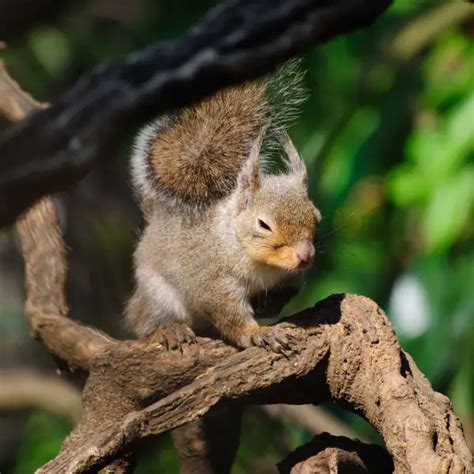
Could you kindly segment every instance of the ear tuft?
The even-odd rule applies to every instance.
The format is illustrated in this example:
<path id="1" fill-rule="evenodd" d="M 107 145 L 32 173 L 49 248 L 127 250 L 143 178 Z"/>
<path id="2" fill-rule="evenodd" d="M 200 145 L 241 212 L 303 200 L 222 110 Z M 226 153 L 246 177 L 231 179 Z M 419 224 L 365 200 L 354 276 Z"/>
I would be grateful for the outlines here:
<path id="1" fill-rule="evenodd" d="M 283 146 L 287 157 L 285 161 L 288 168 L 290 172 L 300 177 L 304 185 L 307 185 L 308 180 L 306 167 L 289 136 L 286 132 L 283 138 Z"/>
<path id="2" fill-rule="evenodd" d="M 250 199 L 260 188 L 261 184 L 260 171 L 259 167 L 260 163 L 260 152 L 262 144 L 268 125 L 264 125 L 253 143 L 248 157 L 243 166 L 238 178 L 238 183 L 237 187 L 239 195 L 239 202 L 240 206 L 244 206 Z"/>

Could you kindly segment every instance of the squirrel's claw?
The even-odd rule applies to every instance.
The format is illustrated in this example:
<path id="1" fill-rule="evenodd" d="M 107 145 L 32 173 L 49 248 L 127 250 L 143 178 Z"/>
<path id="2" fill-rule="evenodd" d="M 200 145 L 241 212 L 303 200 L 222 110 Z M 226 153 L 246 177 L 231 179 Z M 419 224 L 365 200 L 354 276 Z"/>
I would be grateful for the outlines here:
<path id="1" fill-rule="evenodd" d="M 183 344 L 192 344 L 196 342 L 196 336 L 190 327 L 182 323 L 177 323 L 167 327 L 158 329 L 152 334 L 151 338 L 153 342 L 157 342 L 164 346 L 168 350 L 175 350 L 179 349 L 183 353 Z"/>
<path id="2" fill-rule="evenodd" d="M 253 333 L 250 339 L 252 344 L 256 346 L 263 347 L 274 352 L 283 354 L 283 355 L 287 356 L 287 352 L 291 350 L 291 346 L 288 338 L 279 328 L 272 326 L 268 327 L 259 327 L 257 331 Z"/>

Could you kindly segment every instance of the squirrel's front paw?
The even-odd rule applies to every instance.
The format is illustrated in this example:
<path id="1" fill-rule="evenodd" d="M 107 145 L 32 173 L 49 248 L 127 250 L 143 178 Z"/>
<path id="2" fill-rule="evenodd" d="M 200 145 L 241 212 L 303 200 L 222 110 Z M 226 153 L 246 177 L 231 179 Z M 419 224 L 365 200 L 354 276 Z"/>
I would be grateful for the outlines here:
<path id="1" fill-rule="evenodd" d="M 177 323 L 167 327 L 158 329 L 149 337 L 153 342 L 157 342 L 163 345 L 168 350 L 174 350 L 179 349 L 182 353 L 183 348 L 183 344 L 192 344 L 196 342 L 196 335 L 190 327 L 182 323 Z"/>
<path id="2" fill-rule="evenodd" d="M 289 351 L 291 351 L 291 347 L 289 339 L 278 327 L 272 326 L 266 326 L 260 327 L 258 326 L 253 328 L 246 334 L 242 335 L 239 339 L 238 344 L 242 347 L 246 348 L 252 346 L 263 347 L 274 352 L 285 354 Z"/>

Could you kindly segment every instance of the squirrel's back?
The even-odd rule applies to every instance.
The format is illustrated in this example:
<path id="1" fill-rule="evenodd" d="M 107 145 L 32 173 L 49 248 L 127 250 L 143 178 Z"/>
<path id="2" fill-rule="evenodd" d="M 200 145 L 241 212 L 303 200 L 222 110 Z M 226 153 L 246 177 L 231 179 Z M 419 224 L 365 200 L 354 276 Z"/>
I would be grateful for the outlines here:
<path id="1" fill-rule="evenodd" d="M 133 184 L 146 215 L 155 200 L 195 208 L 203 208 L 229 195 L 235 187 L 238 175 L 249 154 L 251 145 L 264 125 L 270 124 L 268 133 L 269 141 L 273 135 L 286 127 L 302 97 L 301 78 L 297 64 L 291 62 L 273 75 L 264 79 L 224 89 L 195 105 L 184 109 L 172 115 L 159 118 L 141 131 L 136 141 L 131 163 Z M 273 89 L 279 93 L 278 106 L 272 95 Z"/>

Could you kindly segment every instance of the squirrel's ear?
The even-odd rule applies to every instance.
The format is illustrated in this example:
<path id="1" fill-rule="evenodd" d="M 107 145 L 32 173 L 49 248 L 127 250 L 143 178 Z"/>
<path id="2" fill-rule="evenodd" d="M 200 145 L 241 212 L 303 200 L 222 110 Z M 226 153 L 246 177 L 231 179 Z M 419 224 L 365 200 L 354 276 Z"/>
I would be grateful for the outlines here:
<path id="1" fill-rule="evenodd" d="M 261 183 L 259 166 L 260 152 L 263 140 L 267 127 L 266 125 L 260 130 L 259 134 L 252 144 L 251 150 L 249 155 L 243 166 L 238 178 L 238 183 L 239 201 L 243 206 L 260 188 Z"/>
<path id="2" fill-rule="evenodd" d="M 306 166 L 297 151 L 294 145 L 289 136 L 285 132 L 285 136 L 283 138 L 283 145 L 285 152 L 287 156 L 286 163 L 290 171 L 300 177 L 305 186 L 307 183 L 308 179 Z"/>

